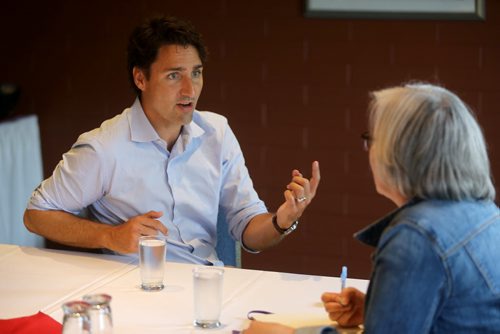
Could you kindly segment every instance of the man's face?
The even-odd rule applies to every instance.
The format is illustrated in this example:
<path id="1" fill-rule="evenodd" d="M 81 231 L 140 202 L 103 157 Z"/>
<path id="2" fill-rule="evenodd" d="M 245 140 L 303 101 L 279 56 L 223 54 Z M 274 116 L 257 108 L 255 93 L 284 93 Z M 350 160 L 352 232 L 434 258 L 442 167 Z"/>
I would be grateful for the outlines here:
<path id="1" fill-rule="evenodd" d="M 146 115 L 155 128 L 161 127 L 178 128 L 191 122 L 194 109 L 201 92 L 203 86 L 202 63 L 196 49 L 192 46 L 185 47 L 181 45 L 165 45 L 159 49 L 156 60 L 151 64 L 148 79 L 142 70 L 134 68 L 134 77 L 137 87 L 142 90 L 141 102 Z"/>

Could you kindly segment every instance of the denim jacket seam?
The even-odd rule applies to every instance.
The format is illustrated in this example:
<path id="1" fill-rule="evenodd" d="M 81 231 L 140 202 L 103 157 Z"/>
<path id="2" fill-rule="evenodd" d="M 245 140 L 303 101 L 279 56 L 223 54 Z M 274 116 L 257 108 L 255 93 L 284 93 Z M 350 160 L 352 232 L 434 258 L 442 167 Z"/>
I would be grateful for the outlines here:
<path id="1" fill-rule="evenodd" d="M 468 255 L 474 264 L 478 269 L 485 282 L 491 291 L 495 296 L 500 296 L 500 293 L 496 293 L 497 288 L 491 285 L 491 281 L 492 279 L 487 273 L 484 269 L 484 268 L 481 264 L 472 253 L 470 253 L 468 248 L 464 247 L 465 250 Z"/>
<path id="2" fill-rule="evenodd" d="M 500 216 L 499 214 L 495 214 L 495 215 L 488 219 L 464 239 L 463 239 L 451 247 L 444 254 L 446 258 L 450 257 L 452 255 L 460 249 L 464 247 L 470 241 L 492 224 L 494 223 L 496 219 Z"/>
<path id="3" fill-rule="evenodd" d="M 500 292 L 494 292 L 499 289 L 491 284 L 492 279 L 484 269 L 484 268 L 480 261 L 478 261 L 476 257 L 470 252 L 469 248 L 464 246 L 464 250 L 468 255 L 471 260 L 480 272 L 482 277 L 492 293 L 496 296 L 500 296 Z M 492 218 L 488 219 L 485 223 L 481 225 L 479 229 L 473 234 L 474 236 L 478 234 L 488 227 L 492 224 L 495 223 L 496 219 L 500 217 L 500 214 L 495 214 Z M 472 238 L 468 238 L 469 240 Z"/>

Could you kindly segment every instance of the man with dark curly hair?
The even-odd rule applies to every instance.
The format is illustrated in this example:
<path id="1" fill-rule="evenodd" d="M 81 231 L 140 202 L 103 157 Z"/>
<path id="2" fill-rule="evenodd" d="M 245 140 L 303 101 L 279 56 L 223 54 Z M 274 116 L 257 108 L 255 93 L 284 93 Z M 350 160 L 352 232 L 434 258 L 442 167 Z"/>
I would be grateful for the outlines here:
<path id="1" fill-rule="evenodd" d="M 214 113 L 195 110 L 203 85 L 203 66 L 206 62 L 207 52 L 200 34 L 188 23 L 175 18 L 159 17 L 148 21 L 134 30 L 130 38 L 128 48 L 128 70 L 131 83 L 137 94 L 137 98 L 132 106 L 113 118 L 102 123 L 100 127 L 81 135 L 56 168 L 52 176 L 43 182 L 34 192 L 25 215 L 25 225 L 31 231 L 62 244 L 90 248 L 103 248 L 121 254 L 138 252 L 138 238 L 142 235 L 168 234 L 167 258 L 176 261 L 206 264 L 221 264 L 215 250 L 218 217 L 223 217 L 229 232 L 247 251 L 256 252 L 274 245 L 297 227 L 298 219 L 315 195 L 320 177 L 318 161 L 312 164 L 312 179 L 305 178 L 295 169 L 284 193 L 285 200 L 275 213 L 269 213 L 255 191 L 236 138 L 224 117 Z"/>

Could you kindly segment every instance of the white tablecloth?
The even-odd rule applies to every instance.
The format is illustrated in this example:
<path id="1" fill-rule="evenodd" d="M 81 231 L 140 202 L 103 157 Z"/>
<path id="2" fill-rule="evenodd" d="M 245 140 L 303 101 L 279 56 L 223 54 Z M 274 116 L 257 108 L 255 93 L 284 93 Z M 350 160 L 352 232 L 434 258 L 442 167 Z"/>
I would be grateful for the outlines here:
<path id="1" fill-rule="evenodd" d="M 0 246 L 0 319 L 32 314 L 40 310 L 48 314 L 58 321 L 62 320 L 61 306 L 65 301 L 79 299 L 86 293 L 107 293 L 113 297 L 111 304 L 113 315 L 115 333 L 230 333 L 234 330 L 239 330 L 247 326 L 247 313 L 251 310 L 264 310 L 282 314 L 306 315 L 312 317 L 328 319 L 320 301 L 321 294 L 326 291 L 339 291 L 340 283 L 338 278 L 230 268 L 225 268 L 223 306 L 221 319 L 223 328 L 208 331 L 193 328 L 192 323 L 193 304 L 192 285 L 192 273 L 193 265 L 167 262 L 165 272 L 165 289 L 158 292 L 150 292 L 142 291 L 139 286 L 140 279 L 137 262 L 132 258 L 46 250 L 5 245 Z M 348 279 L 348 286 L 354 286 L 363 291 L 366 289 L 368 282 L 364 280 Z"/>
<path id="2" fill-rule="evenodd" d="M 80 299 L 82 293 L 119 275 L 124 271 L 129 271 L 135 268 L 135 264 L 130 264 L 134 259 L 123 257 L 111 256 L 74 252 L 69 252 L 18 246 L 14 245 L 0 245 L 0 318 L 4 319 L 29 315 L 46 310 L 59 309 L 64 301 L 72 299 Z"/>

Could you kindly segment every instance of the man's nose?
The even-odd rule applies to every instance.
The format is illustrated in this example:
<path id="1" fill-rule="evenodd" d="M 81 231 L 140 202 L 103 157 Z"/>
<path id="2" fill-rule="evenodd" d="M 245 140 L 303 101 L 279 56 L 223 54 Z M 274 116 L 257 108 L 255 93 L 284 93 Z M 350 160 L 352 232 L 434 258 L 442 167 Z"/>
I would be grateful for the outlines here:
<path id="1" fill-rule="evenodd" d="M 182 82 L 181 91 L 181 96 L 184 97 L 194 98 L 195 96 L 195 91 L 193 83 L 191 78 L 184 78 Z"/>

